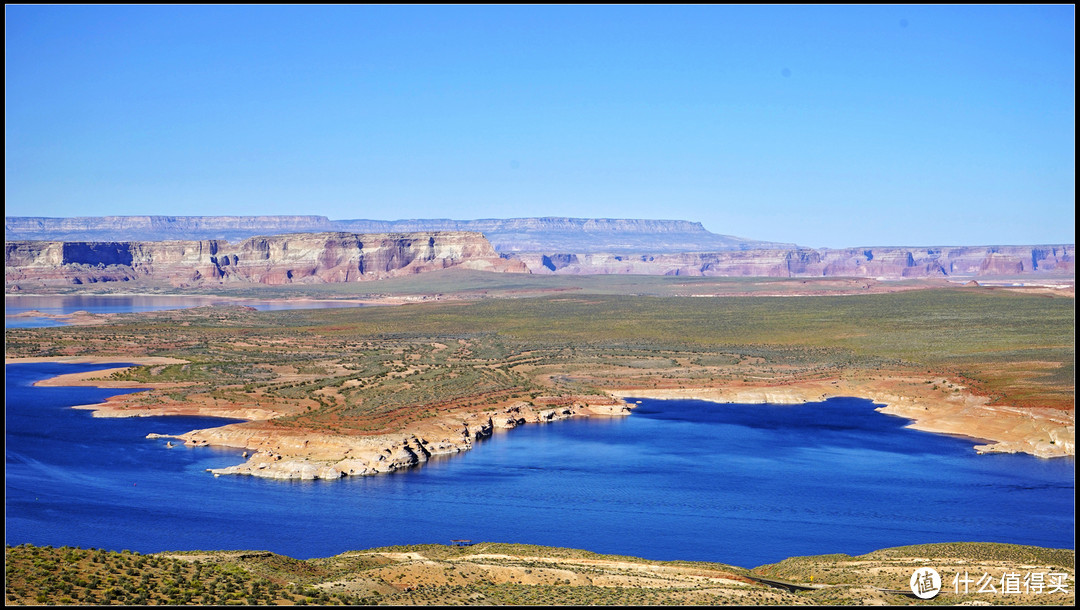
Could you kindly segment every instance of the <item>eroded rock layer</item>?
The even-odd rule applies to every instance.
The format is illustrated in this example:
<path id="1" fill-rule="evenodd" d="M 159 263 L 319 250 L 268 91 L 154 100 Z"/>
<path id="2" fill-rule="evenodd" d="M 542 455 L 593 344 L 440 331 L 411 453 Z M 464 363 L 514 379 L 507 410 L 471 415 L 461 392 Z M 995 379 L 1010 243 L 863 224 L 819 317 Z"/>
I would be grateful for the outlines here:
<path id="1" fill-rule="evenodd" d="M 536 274 L 632 274 L 735 277 L 814 277 L 837 276 L 895 279 L 961 276 L 1011 276 L 1033 274 L 1071 277 L 1075 272 L 1074 245 L 1048 245 L 1044 246 L 986 246 L 921 248 L 885 247 L 838 249 L 778 249 L 691 253 L 621 254 L 605 253 L 537 253 L 516 255 Z"/>
<path id="2" fill-rule="evenodd" d="M 401 433 L 366 436 L 351 436 L 275 428 L 265 423 L 251 422 L 195 431 L 173 437 L 193 446 L 225 446 L 248 449 L 253 452 L 244 464 L 210 470 L 215 474 L 238 474 L 277 479 L 335 479 L 346 476 L 362 476 L 389 472 L 419 465 L 436 456 L 455 454 L 472 449 L 474 442 L 490 437 L 497 430 L 509 430 L 528 423 L 546 423 L 576 417 L 618 417 L 630 414 L 630 405 L 595 398 L 591 401 L 584 400 L 556 408 L 537 409 L 523 402 L 499 410 L 452 415 L 409 428 Z M 168 435 L 151 435 L 162 439 Z"/>
<path id="3" fill-rule="evenodd" d="M 453 267 L 492 271 L 529 273 L 523 262 L 502 259 L 481 234 L 472 232 L 430 232 L 366 234 L 346 233 L 294 234 L 251 238 L 235 244 L 220 240 L 141 242 L 70 242 L 22 241 L 5 243 L 5 281 L 9 286 L 21 282 L 86 284 L 98 282 L 149 279 L 169 282 L 177 286 L 211 283 L 254 283 L 267 284 L 351 282 L 391 277 Z"/>

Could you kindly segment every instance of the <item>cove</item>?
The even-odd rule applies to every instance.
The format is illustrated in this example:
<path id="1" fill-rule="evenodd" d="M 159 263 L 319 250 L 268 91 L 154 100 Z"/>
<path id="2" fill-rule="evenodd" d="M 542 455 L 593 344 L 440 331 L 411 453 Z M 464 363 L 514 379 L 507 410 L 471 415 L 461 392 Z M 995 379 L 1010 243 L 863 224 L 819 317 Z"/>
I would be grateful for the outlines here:
<path id="1" fill-rule="evenodd" d="M 800 405 L 732 405 L 686 400 L 643 400 L 628 418 L 577 419 L 504 431 L 466 453 L 429 462 L 421 467 L 387 475 L 326 481 L 280 481 L 241 477 L 213 477 L 204 470 L 242 462 L 239 449 L 165 447 L 165 440 L 144 438 L 148 432 L 173 433 L 228 423 L 219 419 L 171 417 L 104 419 L 70 408 L 124 392 L 116 389 L 32 387 L 33 380 L 114 365 L 19 364 L 6 366 L 6 543 L 66 545 L 146 552 L 199 549 L 264 549 L 304 559 L 384 545 L 447 542 L 456 538 L 569 547 L 655 559 L 716 561 L 750 567 L 797 555 L 832 553 L 860 554 L 883 547 L 932 542 L 969 541 L 1006 542 L 1060 548 L 1073 548 L 1074 459 L 1043 460 L 1025 455 L 976 455 L 969 440 L 909 430 L 906 420 L 876 413 L 868 400 L 842 398 Z"/>

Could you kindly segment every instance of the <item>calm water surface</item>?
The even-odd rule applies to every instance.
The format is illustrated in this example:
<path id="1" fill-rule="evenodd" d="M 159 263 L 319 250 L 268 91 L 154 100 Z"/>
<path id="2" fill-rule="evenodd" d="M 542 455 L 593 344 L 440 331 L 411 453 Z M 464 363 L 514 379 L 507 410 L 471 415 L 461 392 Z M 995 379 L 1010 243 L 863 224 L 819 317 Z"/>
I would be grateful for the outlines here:
<path id="1" fill-rule="evenodd" d="M 455 538 L 562 546 L 661 559 L 713 560 L 750 567 L 790 556 L 838 552 L 859 554 L 887 546 L 964 540 L 1007 542 L 1073 549 L 1074 460 L 1043 460 L 1021 455 L 975 455 L 970 441 L 904 429 L 905 420 L 875 413 L 869 401 L 843 398 L 799 406 L 722 405 L 696 401 L 644 401 L 629 418 L 587 419 L 526 426 L 497 436 L 469 452 L 400 473 L 335 481 L 287 482 L 241 477 L 213 477 L 204 469 L 242 462 L 238 450 L 165 448 L 165 441 L 144 439 L 148 432 L 175 433 L 222 424 L 221 419 L 176 417 L 97 419 L 69 405 L 98 402 L 118 390 L 31 387 L 37 378 L 116 365 L 7 364 L 6 542 L 128 549 L 144 552 L 189 549 L 264 549 L 305 559 L 382 545 L 449 541 Z"/>
<path id="2" fill-rule="evenodd" d="M 339 307 L 357 307 L 362 305 L 341 301 L 299 301 L 246 299 L 226 299 L 208 296 L 104 295 L 44 296 L 17 296 L 5 296 L 5 328 L 61 326 L 64 321 L 39 317 L 14 318 L 9 316 L 33 310 L 52 315 L 60 315 L 83 311 L 97 314 L 145 312 L 213 305 L 246 305 L 262 311 L 276 310 Z"/>

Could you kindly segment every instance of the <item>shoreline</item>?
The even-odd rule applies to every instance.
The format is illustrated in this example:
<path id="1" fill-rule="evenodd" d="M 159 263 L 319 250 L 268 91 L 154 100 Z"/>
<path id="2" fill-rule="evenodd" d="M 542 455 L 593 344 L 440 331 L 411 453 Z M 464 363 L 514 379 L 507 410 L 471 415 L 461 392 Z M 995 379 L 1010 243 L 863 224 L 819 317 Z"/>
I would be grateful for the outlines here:
<path id="1" fill-rule="evenodd" d="M 684 399 L 704 400 L 724 404 L 797 404 L 823 401 L 829 398 L 848 397 L 868 399 L 875 403 L 877 412 L 912 420 L 906 427 L 916 430 L 965 438 L 977 443 L 972 448 L 978 453 L 1026 453 L 1040 458 L 1075 457 L 1075 426 L 1073 413 L 1050 409 L 1028 409 L 988 404 L 990 399 L 960 392 L 946 398 L 919 396 L 922 392 L 897 393 L 895 385 L 905 383 L 917 388 L 923 383 L 917 379 L 890 378 L 888 382 L 862 381 L 797 382 L 789 385 L 754 388 L 696 388 L 615 390 L 608 393 L 619 398 Z"/>
<path id="2" fill-rule="evenodd" d="M 543 409 L 522 401 L 491 410 L 451 413 L 413 424 L 397 432 L 371 435 L 332 434 L 276 426 L 270 421 L 284 413 L 238 405 L 192 405 L 181 407 L 126 409 L 111 398 L 102 403 L 72 407 L 93 411 L 93 417 L 121 417 L 191 415 L 244 419 L 248 421 L 174 435 L 150 435 L 154 438 L 176 438 L 191 446 L 223 446 L 245 450 L 246 462 L 233 466 L 209 470 L 215 475 L 240 474 L 279 479 L 332 479 L 383 473 L 418 465 L 434 457 L 468 451 L 475 442 L 527 423 L 545 423 L 576 417 L 614 417 L 628 415 L 634 406 L 628 398 L 705 400 L 725 404 L 796 404 L 821 401 L 835 397 L 852 397 L 873 400 L 878 412 L 912 420 L 906 427 L 922 431 L 963 437 L 976 444 L 972 448 L 979 453 L 1026 453 L 1041 458 L 1074 456 L 1074 420 L 1071 412 L 991 406 L 986 398 L 957 391 L 945 398 L 927 398 L 924 379 L 891 377 L 884 380 L 840 380 L 806 381 L 774 386 L 724 388 L 635 388 L 608 390 L 608 402 L 592 397 L 576 397 L 568 404 Z M 127 366 L 108 369 L 60 375 L 34 383 L 40 386 L 86 386 L 123 389 L 163 387 L 167 385 L 100 379 Z M 12 358 L 6 364 L 50 362 L 65 363 L 95 363 L 173 364 L 187 361 L 164 357 L 125 358 L 100 356 Z M 920 390 L 899 394 L 897 385 Z"/>
<path id="3" fill-rule="evenodd" d="M 30 297 L 37 298 L 100 297 L 142 297 L 163 298 L 233 300 L 262 301 L 280 301 L 289 302 L 294 301 L 359 302 L 365 302 L 364 300 L 346 297 L 341 299 L 327 298 L 303 297 L 266 298 L 252 297 L 240 297 L 228 295 L 213 295 L 197 293 L 186 294 L 181 292 L 171 293 L 141 293 L 137 292 L 125 293 L 90 293 L 68 294 L 44 293 L 19 293 L 5 293 L 5 298 L 15 298 Z"/>
<path id="4" fill-rule="evenodd" d="M 135 356 L 131 357 L 117 356 L 44 356 L 40 357 L 23 357 L 5 358 L 5 364 L 46 363 L 73 364 L 105 364 L 114 363 L 121 364 L 125 363 L 144 364 L 182 364 L 190 362 L 179 358 L 152 356 Z M 43 381 L 40 385 L 50 385 L 43 382 L 68 376 L 63 375 Z M 102 388 L 111 386 L 98 386 Z M 100 371 L 92 371 L 96 373 Z"/>
<path id="5" fill-rule="evenodd" d="M 244 449 L 246 461 L 237 465 L 209 470 L 213 475 L 239 474 L 278 479 L 332 479 L 385 473 L 418 465 L 434 457 L 469 451 L 475 442 L 521 425 L 547 423 L 575 417 L 618 417 L 628 415 L 632 407 L 623 401 L 598 397 L 577 397 L 568 404 L 539 407 L 520 400 L 502 408 L 468 412 L 453 412 L 414 424 L 398 432 L 368 435 L 333 434 L 273 426 L 271 420 L 284 414 L 270 409 L 203 405 L 176 407 L 127 409 L 120 404 L 127 394 L 109 398 L 103 403 L 78 405 L 71 408 L 92 411 L 93 417 L 114 418 L 153 416 L 190 415 L 244 419 L 248 421 L 172 435 L 151 433 L 148 438 L 169 438 L 181 440 L 188 446 L 216 446 Z M 64 374 L 35 382 L 34 386 L 81 386 L 123 389 L 164 387 L 168 385 L 101 379 L 100 377 L 129 366 L 76 373 Z M 7 364 L 38 363 L 42 362 L 106 364 L 110 363 L 161 364 L 184 363 L 188 361 L 163 357 L 128 358 L 99 356 L 43 357 L 5 359 Z"/>
<path id="6" fill-rule="evenodd" d="M 64 374 L 37 381 L 32 385 L 43 387 L 76 387 L 80 386 L 91 387 L 124 389 L 143 388 L 150 389 L 154 387 L 142 383 L 130 381 L 116 381 L 99 379 L 100 376 L 128 369 L 132 366 L 118 366 L 115 368 Z M 5 364 L 24 364 L 47 363 L 70 364 L 119 364 L 148 365 L 187 364 L 187 360 L 165 357 L 134 357 L 130 358 L 102 356 L 48 356 L 46 357 L 33 357 L 5 358 Z M 107 403 L 99 403 L 95 405 L 81 405 L 75 408 L 107 407 Z"/>
<path id="7" fill-rule="evenodd" d="M 251 306 L 250 303 L 265 303 L 270 302 L 292 304 L 326 303 L 341 304 L 341 309 L 349 306 L 366 307 L 403 305 L 425 299 L 405 297 L 386 297 L 377 299 L 294 297 L 278 299 L 247 297 L 169 294 L 122 293 L 109 294 L 69 295 L 43 294 L 5 294 L 5 298 L 27 298 L 60 299 L 74 296 L 79 297 L 85 296 L 106 298 L 117 297 L 139 297 L 173 299 L 200 299 L 218 301 L 228 301 L 228 303 L 217 303 L 191 304 L 173 308 L 157 309 L 139 313 L 147 313 L 155 311 L 174 311 L 199 307 L 243 305 Z M 17 313 L 5 314 L 5 319 L 37 318 L 58 321 L 71 326 L 104 324 L 113 316 L 121 312 L 96 313 L 82 310 L 65 313 L 45 313 L 35 309 Z M 310 309 L 307 307 L 297 307 L 292 309 Z M 282 310 L 291 309 L 286 307 Z"/>

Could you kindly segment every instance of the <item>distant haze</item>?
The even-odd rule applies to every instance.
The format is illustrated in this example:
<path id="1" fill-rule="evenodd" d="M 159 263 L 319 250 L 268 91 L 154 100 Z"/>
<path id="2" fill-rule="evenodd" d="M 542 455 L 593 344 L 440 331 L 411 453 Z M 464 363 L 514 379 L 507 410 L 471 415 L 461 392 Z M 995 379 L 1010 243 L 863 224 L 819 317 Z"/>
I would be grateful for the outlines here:
<path id="1" fill-rule="evenodd" d="M 145 241 L 223 239 L 235 242 L 254 236 L 323 232 L 394 233 L 443 231 L 471 231 L 483 233 L 499 252 L 557 251 L 576 252 L 680 252 L 740 250 L 767 248 L 790 248 L 794 245 L 716 234 L 706 231 L 700 223 L 681 220 L 546 218 L 483 219 L 479 220 L 419 219 L 389 221 L 357 219 L 351 220 L 331 220 L 323 216 L 121 216 L 58 218 L 8 216 L 5 220 L 5 240 L 106 241 Z"/>

